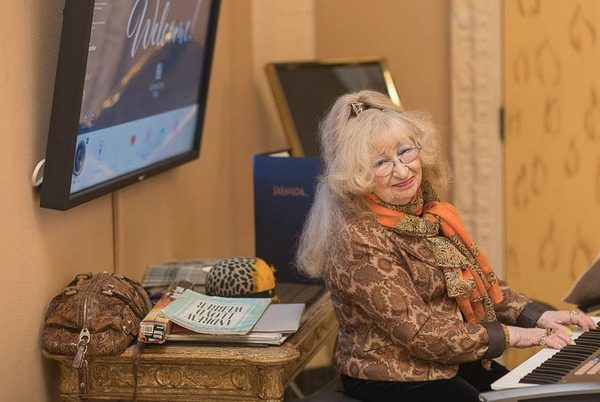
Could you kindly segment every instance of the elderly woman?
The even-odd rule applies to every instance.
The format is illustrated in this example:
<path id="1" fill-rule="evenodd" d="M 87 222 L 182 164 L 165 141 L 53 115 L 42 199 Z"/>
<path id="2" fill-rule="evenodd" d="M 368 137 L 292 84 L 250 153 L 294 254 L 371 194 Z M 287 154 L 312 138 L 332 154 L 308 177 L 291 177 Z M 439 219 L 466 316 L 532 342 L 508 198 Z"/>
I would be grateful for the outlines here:
<path id="1" fill-rule="evenodd" d="M 501 355 L 506 348 L 545 345 L 559 349 L 571 343 L 569 324 L 579 325 L 584 331 L 595 326 L 592 319 L 580 312 L 554 311 L 499 283 L 483 252 L 477 248 L 452 205 L 438 200 L 433 186 L 442 187 L 449 181 L 441 156 L 436 131 L 426 115 L 402 110 L 382 94 L 371 90 L 341 96 L 332 107 L 321 126 L 321 140 L 324 169 L 301 239 L 297 258 L 298 266 L 311 277 L 322 277 L 330 291 L 339 325 L 334 361 L 347 393 L 361 400 L 386 401 L 477 401 L 479 392 L 489 390 L 491 383 L 507 372 L 505 368 L 491 359 Z"/>

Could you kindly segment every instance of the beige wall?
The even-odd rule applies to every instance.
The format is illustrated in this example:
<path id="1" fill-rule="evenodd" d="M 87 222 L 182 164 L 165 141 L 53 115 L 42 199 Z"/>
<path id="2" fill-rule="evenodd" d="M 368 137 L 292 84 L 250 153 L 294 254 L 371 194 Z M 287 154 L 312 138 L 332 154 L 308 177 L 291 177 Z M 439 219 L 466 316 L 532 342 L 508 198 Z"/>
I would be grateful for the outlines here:
<path id="1" fill-rule="evenodd" d="M 91 270 L 112 270 L 113 258 L 111 197 L 104 197 L 65 213 L 39 209 L 38 193 L 31 188 L 29 178 L 35 165 L 44 155 L 57 53 L 63 2 L 59 0 L 48 0 L 29 2 L 13 0 L 8 8 L 5 3 L 0 18 L 0 52 L 2 60 L 0 70 L 0 136 L 1 140 L 0 181 L 2 187 L 0 199 L 0 256 L 2 263 L 0 303 L 3 309 L 4 324 L 2 348 L 0 348 L 0 401 L 41 401 L 47 399 L 47 391 L 53 379 L 52 371 L 42 362 L 39 334 L 45 309 L 48 302 L 77 272 Z"/>
<path id="2" fill-rule="evenodd" d="M 401 1 L 385 0 L 316 0 L 317 57 L 324 58 L 382 56 L 387 59 L 403 106 L 408 109 L 424 109 L 431 113 L 442 134 L 445 154 L 448 159 L 450 155 L 450 70 L 449 47 L 449 2 L 445 0 L 405 0 Z"/>
<path id="3" fill-rule="evenodd" d="M 265 75 L 264 66 L 270 62 L 297 60 L 310 60 L 316 58 L 315 0 L 296 0 L 292 1 L 270 0 L 257 0 L 252 2 L 254 79 L 258 96 L 258 128 L 260 133 L 257 137 L 258 146 L 262 149 L 269 150 L 277 150 L 289 148 L 275 105 L 272 94 Z"/>
<path id="4" fill-rule="evenodd" d="M 251 158 L 252 153 L 280 148 L 285 142 L 274 116 L 262 69 L 264 61 L 324 57 L 382 55 L 387 57 L 404 103 L 409 107 L 421 107 L 430 110 L 446 134 L 449 126 L 448 84 L 447 6 L 443 1 L 374 1 L 366 15 L 362 1 L 349 8 L 346 2 L 315 0 L 224 0 L 218 32 L 205 128 L 200 159 L 109 195 L 64 212 L 40 209 L 38 193 L 28 184 L 34 164 L 44 156 L 64 0 L 8 0 L 9 4 L 0 15 L 0 142 L 2 192 L 0 196 L 0 252 L 3 269 L 0 281 L 5 318 L 19 322 L 5 331 L 0 356 L 0 401 L 56 400 L 56 371 L 41 358 L 39 336 L 45 309 L 52 296 L 62 289 L 75 274 L 81 271 L 117 271 L 139 279 L 147 264 L 173 258 L 218 257 L 254 253 L 253 232 Z M 369 15 L 363 28 L 357 31 L 355 22 Z M 416 45 L 417 41 L 431 43 L 425 50 Z M 328 22 L 334 13 L 336 24 Z"/>
<path id="5" fill-rule="evenodd" d="M 39 401 L 56 399 L 56 371 L 41 358 L 40 331 L 47 302 L 79 271 L 118 271 L 139 279 L 146 264 L 172 258 L 243 255 L 253 254 L 251 156 L 256 150 L 256 95 L 252 68 L 251 1 L 224 1 L 219 27 L 201 156 L 199 160 L 120 191 L 113 196 L 107 196 L 64 212 L 39 209 L 39 197 L 29 184 L 29 178 L 36 162 L 44 155 L 64 0 L 50 0 L 25 2 L 13 0 L 0 17 L 0 51 L 3 56 L 0 71 L 0 124 L 2 143 L 1 174 L 3 189 L 0 199 L 0 247 L 3 265 L 1 297 L 6 319 L 16 320 L 5 333 L 0 358 L 0 401 Z"/>

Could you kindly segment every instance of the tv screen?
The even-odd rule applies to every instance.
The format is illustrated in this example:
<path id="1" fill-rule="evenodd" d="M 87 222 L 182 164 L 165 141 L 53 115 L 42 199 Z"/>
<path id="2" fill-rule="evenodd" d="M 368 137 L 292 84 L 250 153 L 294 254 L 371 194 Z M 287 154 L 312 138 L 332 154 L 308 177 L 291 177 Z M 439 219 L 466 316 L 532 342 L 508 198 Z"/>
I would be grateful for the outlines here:
<path id="1" fill-rule="evenodd" d="M 328 110 L 336 99 L 345 93 L 368 89 L 376 90 L 386 94 L 391 98 L 393 102 L 399 105 L 400 101 L 385 59 L 369 59 L 367 60 L 330 61 L 285 62 L 269 63 L 266 67 L 267 75 L 293 156 L 319 156 L 318 131 L 318 126 Z"/>
<path id="2" fill-rule="evenodd" d="M 198 157 L 214 46 L 219 5 L 219 0 L 66 0 L 41 195 L 41 207 L 64 210 Z"/>

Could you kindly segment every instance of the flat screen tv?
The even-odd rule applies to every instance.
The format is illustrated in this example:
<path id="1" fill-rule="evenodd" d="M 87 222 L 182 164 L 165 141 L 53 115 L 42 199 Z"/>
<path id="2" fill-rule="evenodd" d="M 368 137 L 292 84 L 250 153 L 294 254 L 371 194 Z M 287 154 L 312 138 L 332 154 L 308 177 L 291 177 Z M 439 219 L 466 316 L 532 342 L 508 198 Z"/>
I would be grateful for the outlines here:
<path id="1" fill-rule="evenodd" d="M 293 156 L 319 156 L 318 131 L 318 125 L 337 97 L 349 92 L 354 92 L 365 89 L 371 89 L 387 94 L 395 104 L 401 104 L 385 58 L 374 59 L 332 60 L 270 63 L 266 65 L 266 73 Z"/>
<path id="2" fill-rule="evenodd" d="M 65 5 L 40 203 L 42 207 L 63 210 L 70 208 L 196 158 L 199 154 L 220 0 L 66 0 Z"/>

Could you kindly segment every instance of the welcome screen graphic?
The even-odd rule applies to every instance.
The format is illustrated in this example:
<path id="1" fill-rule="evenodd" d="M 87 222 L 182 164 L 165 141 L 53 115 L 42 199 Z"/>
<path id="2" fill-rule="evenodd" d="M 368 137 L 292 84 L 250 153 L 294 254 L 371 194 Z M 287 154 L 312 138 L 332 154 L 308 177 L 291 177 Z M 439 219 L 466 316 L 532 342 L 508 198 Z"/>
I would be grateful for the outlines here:
<path id="1" fill-rule="evenodd" d="M 78 136 L 74 154 L 71 194 L 193 149 L 198 111 L 198 98 L 206 47 L 206 41 L 211 0 L 95 0 Z"/>

